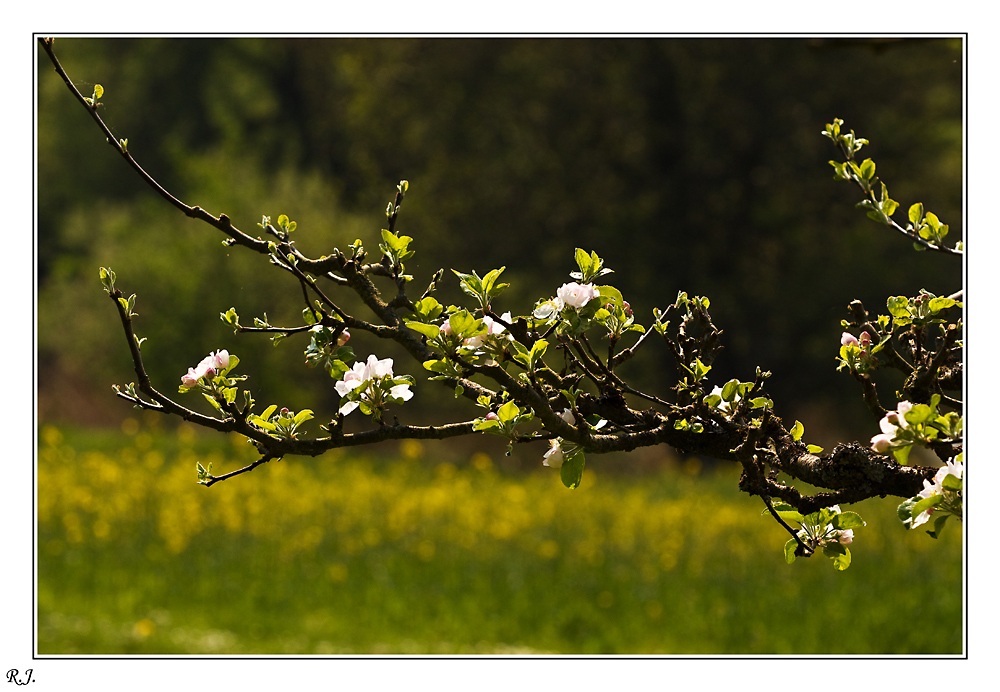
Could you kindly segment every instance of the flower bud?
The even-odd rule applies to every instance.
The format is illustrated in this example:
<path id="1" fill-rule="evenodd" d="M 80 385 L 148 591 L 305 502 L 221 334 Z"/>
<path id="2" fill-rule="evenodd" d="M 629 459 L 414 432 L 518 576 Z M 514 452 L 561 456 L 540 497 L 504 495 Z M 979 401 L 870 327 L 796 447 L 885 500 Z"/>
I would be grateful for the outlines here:
<path id="1" fill-rule="evenodd" d="M 182 386 L 187 389 L 190 389 L 197 385 L 200 378 L 200 375 L 196 372 L 194 368 L 189 368 L 188 373 L 181 376 Z"/>
<path id="2" fill-rule="evenodd" d="M 544 454 L 543 461 L 543 465 L 558 469 L 563 465 L 564 457 L 560 439 L 555 439 L 550 441 L 550 449 Z"/>
<path id="3" fill-rule="evenodd" d="M 873 450 L 881 454 L 888 452 L 891 446 L 891 437 L 887 434 L 880 434 L 871 438 L 871 446 Z"/>
<path id="4" fill-rule="evenodd" d="M 846 346 L 850 344 L 857 346 L 858 344 L 858 339 L 851 334 L 847 332 L 843 332 L 842 336 L 841 341 L 842 346 Z"/>

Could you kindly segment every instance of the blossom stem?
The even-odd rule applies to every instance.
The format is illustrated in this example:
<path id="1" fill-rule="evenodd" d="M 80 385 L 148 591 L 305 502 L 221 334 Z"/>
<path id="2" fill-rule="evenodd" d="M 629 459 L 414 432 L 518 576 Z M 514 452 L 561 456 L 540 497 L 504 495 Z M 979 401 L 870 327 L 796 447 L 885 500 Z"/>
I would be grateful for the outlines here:
<path id="1" fill-rule="evenodd" d="M 761 496 L 767 508 L 773 517 L 796 541 L 799 547 L 796 550 L 796 555 L 801 551 L 803 557 L 813 554 L 814 550 L 804 543 L 799 536 L 797 531 L 790 527 L 780 516 L 773 507 L 768 494 L 762 494 Z"/>

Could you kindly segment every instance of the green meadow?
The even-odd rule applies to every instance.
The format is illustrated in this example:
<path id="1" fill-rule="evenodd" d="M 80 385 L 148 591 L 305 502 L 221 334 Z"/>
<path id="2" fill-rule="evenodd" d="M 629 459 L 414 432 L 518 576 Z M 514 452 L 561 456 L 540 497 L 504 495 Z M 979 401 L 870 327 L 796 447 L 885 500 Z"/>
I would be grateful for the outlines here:
<path id="1" fill-rule="evenodd" d="M 694 464 L 663 463 L 660 471 L 628 475 L 602 470 L 600 457 L 592 457 L 581 488 L 569 492 L 551 469 L 508 471 L 502 452 L 441 460 L 435 447 L 411 441 L 397 448 L 277 461 L 208 489 L 196 484 L 196 463 L 212 464 L 215 473 L 233 470 L 255 458 L 247 442 L 185 428 L 167 431 L 128 419 L 120 432 L 41 426 L 37 462 L 37 633 L 39 654 L 717 654 L 960 654 L 963 649 L 962 527 L 953 521 L 939 542 L 899 525 L 893 498 L 853 506 L 869 523 L 855 532 L 852 567 L 840 573 L 822 556 L 786 564 L 781 553 L 787 534 L 762 512 L 761 501 L 738 493 L 736 466 L 698 472 Z"/>

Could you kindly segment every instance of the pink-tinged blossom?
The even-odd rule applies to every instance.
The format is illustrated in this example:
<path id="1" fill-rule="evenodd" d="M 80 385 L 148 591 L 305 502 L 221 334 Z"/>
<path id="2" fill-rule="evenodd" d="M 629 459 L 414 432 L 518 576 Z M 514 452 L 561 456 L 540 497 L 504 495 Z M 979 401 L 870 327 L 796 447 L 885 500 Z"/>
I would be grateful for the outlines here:
<path id="1" fill-rule="evenodd" d="M 853 345 L 858 346 L 858 339 L 851 334 L 847 332 L 843 332 L 842 336 L 841 341 L 842 346 Z"/>
<path id="2" fill-rule="evenodd" d="M 935 494 L 943 494 L 944 490 L 943 483 L 944 479 L 949 475 L 953 475 L 961 480 L 964 468 L 962 462 L 953 461 L 949 461 L 946 465 L 939 468 L 934 477 L 932 482 L 926 479 L 923 480 L 924 489 L 917 495 L 923 499 Z"/>
<path id="3" fill-rule="evenodd" d="M 564 459 L 564 453 L 561 447 L 561 439 L 550 440 L 550 449 L 543 455 L 543 465 L 558 469 L 563 465 Z"/>
<path id="4" fill-rule="evenodd" d="M 880 434 L 871 438 L 871 446 L 873 450 L 881 454 L 885 454 L 890 450 L 893 436 L 886 434 Z"/>
<path id="5" fill-rule="evenodd" d="M 907 401 L 900 401 L 896 411 L 888 411 L 880 422 L 880 426 L 884 433 L 894 433 L 896 427 L 903 428 L 908 426 L 903 415 L 912 408 L 912 404 Z"/>
<path id="6" fill-rule="evenodd" d="M 452 329 L 449 321 L 445 320 L 443 324 L 439 328 L 439 332 L 448 335 L 452 335 Z"/>
<path id="7" fill-rule="evenodd" d="M 906 412 L 912 408 L 912 404 L 907 401 L 899 402 L 895 411 L 888 411 L 880 422 L 880 426 L 882 433 L 871 438 L 871 446 L 874 451 L 885 454 L 891 448 L 897 429 L 907 427 L 907 423 L 904 416 Z"/>
<path id="8" fill-rule="evenodd" d="M 393 360 L 389 358 L 380 360 L 372 353 L 365 362 L 357 361 L 351 369 L 345 373 L 342 379 L 335 383 L 335 389 L 341 397 L 346 397 L 354 390 L 366 386 L 370 380 L 382 380 L 393 376 Z M 390 397 L 407 401 L 414 395 L 407 384 L 400 384 L 389 387 L 388 392 Z M 340 409 L 341 415 L 347 415 L 359 406 L 360 401 L 355 400 L 343 402 Z M 370 392 L 362 391 L 360 397 L 369 401 Z"/>
<path id="9" fill-rule="evenodd" d="M 559 298 L 554 298 L 538 305 L 533 312 L 533 316 L 538 319 L 545 320 L 549 320 L 557 317 L 564 307 L 563 301 Z"/>
<path id="10" fill-rule="evenodd" d="M 182 387 L 186 389 L 190 389 L 197 385 L 201 375 L 193 368 L 189 368 L 188 373 L 181 376 Z"/>
<path id="11" fill-rule="evenodd" d="M 583 307 L 591 300 L 599 296 L 599 292 L 593 284 L 581 284 L 574 282 L 570 282 L 561 286 L 557 291 L 557 298 L 567 306 L 579 309 Z"/>
<path id="12" fill-rule="evenodd" d="M 349 331 L 345 329 L 338 338 L 337 343 L 338 346 L 344 346 L 351 337 Z"/>
<path id="13" fill-rule="evenodd" d="M 935 495 L 945 495 L 945 490 L 942 484 L 948 475 L 953 475 L 961 480 L 964 469 L 962 463 L 957 461 L 948 461 L 945 466 L 940 467 L 933 478 L 933 482 L 926 479 L 923 482 L 924 487 L 917 497 L 924 498 L 928 498 Z M 913 529 L 918 527 L 929 521 L 936 508 L 932 506 L 913 518 L 910 528 Z"/>
<path id="14" fill-rule="evenodd" d="M 566 407 L 563 412 L 558 415 L 566 422 L 571 425 L 576 425 L 576 419 L 571 409 Z"/>
<path id="15" fill-rule="evenodd" d="M 498 421 L 499 417 L 496 413 L 491 411 L 485 416 L 485 420 L 494 420 Z"/>
<path id="16" fill-rule="evenodd" d="M 221 351 L 211 353 L 200 361 L 198 365 L 193 368 L 189 368 L 188 372 L 181 377 L 182 384 L 180 385 L 185 389 L 190 389 L 196 386 L 203 377 L 210 376 L 214 376 L 217 372 L 222 371 L 229 367 L 230 357 L 226 350 L 219 350 Z"/>
<path id="17" fill-rule="evenodd" d="M 848 545 L 853 542 L 854 533 L 852 529 L 847 529 L 845 530 L 841 530 L 837 539 L 840 544 L 844 545 Z"/>
<path id="18" fill-rule="evenodd" d="M 227 350 L 219 350 L 221 351 L 211 353 L 208 358 L 210 367 L 217 372 L 223 371 L 230 366 L 230 356 Z"/>
<path id="19" fill-rule="evenodd" d="M 489 336 L 498 335 L 505 331 L 505 327 L 498 321 L 487 315 L 483 317 L 483 323 L 487 329 L 487 333 L 468 338 L 464 341 L 465 345 L 475 348 L 481 347 Z M 509 323 L 512 319 L 510 312 L 502 314 L 501 319 Z"/>
<path id="20" fill-rule="evenodd" d="M 350 370 L 346 372 L 341 380 L 335 383 L 335 389 L 342 397 L 346 396 L 349 392 L 363 384 L 369 377 L 370 373 L 365 363 L 359 361 L 355 363 L 354 367 Z"/>

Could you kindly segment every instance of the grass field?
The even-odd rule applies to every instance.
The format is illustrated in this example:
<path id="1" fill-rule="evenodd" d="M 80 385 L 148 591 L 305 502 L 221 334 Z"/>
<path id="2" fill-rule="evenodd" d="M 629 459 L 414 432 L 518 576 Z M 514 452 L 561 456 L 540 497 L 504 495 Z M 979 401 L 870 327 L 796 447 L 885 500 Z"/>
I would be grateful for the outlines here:
<path id="1" fill-rule="evenodd" d="M 595 456 L 579 490 L 567 491 L 549 468 L 529 474 L 503 472 L 500 455 L 436 463 L 431 445 L 405 444 L 391 459 L 377 456 L 378 450 L 272 463 L 209 489 L 196 484 L 195 461 L 228 472 L 254 458 L 247 443 L 183 428 L 168 433 L 128 420 L 120 433 L 41 427 L 38 445 L 38 653 L 53 654 L 956 654 L 963 646 L 961 524 L 953 522 L 939 542 L 900 527 L 892 498 L 857 506 L 869 526 L 855 531 L 852 568 L 839 574 L 821 557 L 785 564 L 781 551 L 788 534 L 762 513 L 760 500 L 737 493 L 737 468 L 695 475 L 674 469 L 636 477 L 603 473 Z"/>

